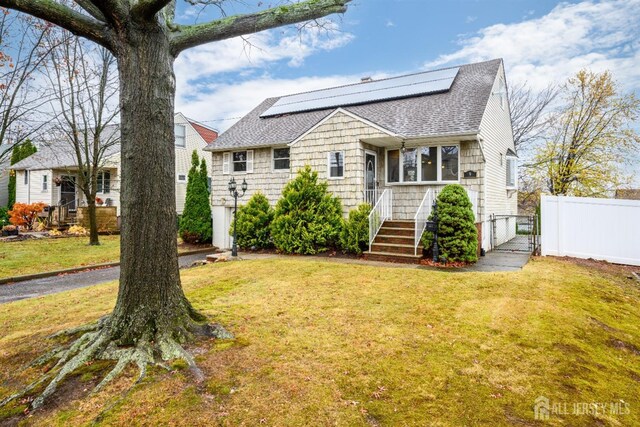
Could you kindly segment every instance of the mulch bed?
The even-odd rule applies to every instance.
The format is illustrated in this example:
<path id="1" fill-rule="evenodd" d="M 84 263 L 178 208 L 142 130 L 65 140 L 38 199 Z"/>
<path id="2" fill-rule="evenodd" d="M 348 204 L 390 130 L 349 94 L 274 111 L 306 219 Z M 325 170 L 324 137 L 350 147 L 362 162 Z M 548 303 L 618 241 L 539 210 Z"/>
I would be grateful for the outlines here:
<path id="1" fill-rule="evenodd" d="M 472 263 L 462 262 L 445 262 L 447 263 L 435 262 L 429 258 L 425 258 L 420 260 L 420 265 L 445 269 L 453 269 L 466 267 L 472 265 Z"/>

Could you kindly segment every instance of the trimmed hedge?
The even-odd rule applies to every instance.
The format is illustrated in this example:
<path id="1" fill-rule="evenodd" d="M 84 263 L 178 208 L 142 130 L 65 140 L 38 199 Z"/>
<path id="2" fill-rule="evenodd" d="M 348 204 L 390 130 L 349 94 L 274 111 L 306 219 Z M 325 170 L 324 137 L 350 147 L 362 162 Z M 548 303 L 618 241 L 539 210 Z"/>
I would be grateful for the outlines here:
<path id="1" fill-rule="evenodd" d="M 437 201 L 438 225 L 438 243 L 440 256 L 449 261 L 476 262 L 478 241 L 472 205 L 464 188 L 458 184 L 449 184 L 438 194 Z M 433 243 L 433 233 L 425 232 L 422 237 L 422 242 L 425 248 L 430 249 Z M 433 221 L 433 212 L 428 219 Z"/>
<path id="2" fill-rule="evenodd" d="M 300 170 L 296 178 L 288 183 L 283 190 L 282 197 L 278 202 L 275 209 L 275 216 L 271 226 L 271 234 L 275 247 L 280 251 L 285 253 L 314 254 L 335 246 L 339 239 L 339 235 L 342 223 L 342 208 L 340 200 L 328 192 L 328 182 L 318 182 L 318 174 L 307 166 Z"/>
<path id="3" fill-rule="evenodd" d="M 239 207 L 237 214 L 237 243 L 240 248 L 255 248 L 259 249 L 271 247 L 272 243 L 270 233 L 270 227 L 274 217 L 274 210 L 269 204 L 268 199 L 261 193 L 255 193 L 249 200 L 247 204 Z M 233 236 L 233 221 L 230 230 L 230 235 Z"/>

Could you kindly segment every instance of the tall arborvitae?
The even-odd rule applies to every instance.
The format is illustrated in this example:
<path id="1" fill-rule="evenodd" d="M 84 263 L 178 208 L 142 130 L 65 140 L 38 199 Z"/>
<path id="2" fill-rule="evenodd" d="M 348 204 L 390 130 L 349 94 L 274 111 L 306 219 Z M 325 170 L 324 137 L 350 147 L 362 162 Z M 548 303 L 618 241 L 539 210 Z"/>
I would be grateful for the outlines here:
<path id="1" fill-rule="evenodd" d="M 201 163 L 197 151 L 194 150 L 192 157 L 192 165 L 189 172 L 185 202 L 183 213 L 180 220 L 180 225 L 179 232 L 182 239 L 188 243 L 201 243 L 210 242 L 212 238 L 212 226 L 211 211 L 207 181 L 207 173 L 206 164 L 203 158 Z"/>

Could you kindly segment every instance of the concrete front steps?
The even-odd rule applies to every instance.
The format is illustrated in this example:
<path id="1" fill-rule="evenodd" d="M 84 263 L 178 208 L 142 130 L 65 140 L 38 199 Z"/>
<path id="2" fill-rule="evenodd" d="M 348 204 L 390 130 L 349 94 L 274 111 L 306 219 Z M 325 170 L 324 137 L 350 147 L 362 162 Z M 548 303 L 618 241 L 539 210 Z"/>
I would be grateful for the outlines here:
<path id="1" fill-rule="evenodd" d="M 365 259 L 369 260 L 391 262 L 414 263 L 418 263 L 422 257 L 422 245 L 418 245 L 417 255 L 414 255 L 414 242 L 415 226 L 413 221 L 385 221 L 380 229 L 371 246 L 371 251 L 364 254 Z"/>

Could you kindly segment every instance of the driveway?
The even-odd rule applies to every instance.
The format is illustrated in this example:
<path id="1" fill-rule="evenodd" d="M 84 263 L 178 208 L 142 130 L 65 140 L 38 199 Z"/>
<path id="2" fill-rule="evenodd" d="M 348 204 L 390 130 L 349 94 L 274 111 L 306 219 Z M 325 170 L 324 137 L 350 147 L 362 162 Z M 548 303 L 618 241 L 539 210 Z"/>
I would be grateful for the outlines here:
<path id="1" fill-rule="evenodd" d="M 120 266 L 86 271 L 75 273 L 25 281 L 13 284 L 0 285 L 0 304 L 39 296 L 61 292 L 68 290 L 85 287 L 107 282 L 118 280 L 120 272 Z M 179 264 L 181 268 L 190 267 L 194 261 L 206 260 L 206 254 L 199 254 L 187 255 L 179 257 Z"/>

